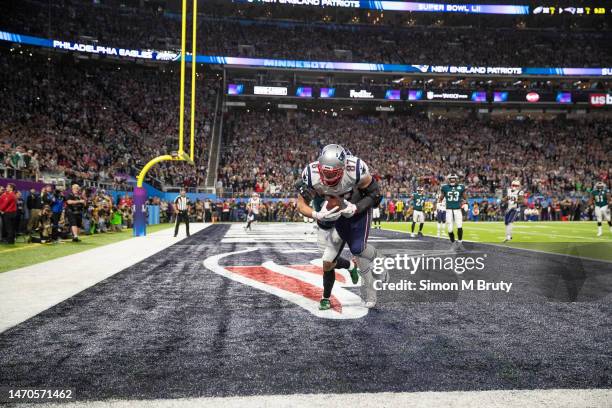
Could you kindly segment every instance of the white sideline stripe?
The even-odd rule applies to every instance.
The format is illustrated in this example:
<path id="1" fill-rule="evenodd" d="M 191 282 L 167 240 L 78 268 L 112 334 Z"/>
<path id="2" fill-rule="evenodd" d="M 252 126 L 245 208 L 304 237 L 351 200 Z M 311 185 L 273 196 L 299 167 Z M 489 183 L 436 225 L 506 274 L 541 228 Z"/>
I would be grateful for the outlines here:
<path id="1" fill-rule="evenodd" d="M 38 314 L 134 264 L 145 259 L 185 238 L 184 232 L 177 238 L 173 237 L 173 227 L 142 237 L 129 239 L 22 268 L 0 273 L 0 333 Z M 206 228 L 208 224 L 192 223 L 190 227 L 193 234 Z"/>
<path id="2" fill-rule="evenodd" d="M 477 391 L 425 392 L 338 394 L 304 394 L 234 397 L 225 397 L 142 400 L 113 400 L 90 402 L 66 403 L 19 404 L 20 407 L 69 408 L 85 407 L 92 408 L 197 408 L 204 407 L 227 408 L 267 408 L 271 407 L 280 408 L 288 407 L 328 408 L 332 406 L 339 406 L 367 408 L 376 408 L 388 406 L 430 408 L 448 407 L 459 408 L 526 408 L 587 408 L 609 407 L 612 396 L 612 389 L 551 389 L 549 390 L 511 390 Z"/>
<path id="3" fill-rule="evenodd" d="M 500 244 L 490 243 L 476 241 L 466 240 L 462 240 L 465 242 L 476 243 L 476 244 L 493 246 L 508 249 L 525 251 L 544 254 L 554 256 L 559 256 L 572 258 L 580 260 L 584 260 L 588 261 L 606 263 L 612 263 L 611 260 L 600 259 L 588 257 L 583 257 L 574 255 L 551 252 L 546 251 L 542 250 L 531 249 Z M 409 232 L 391 229 L 383 228 L 383 230 L 407 234 L 411 234 Z M 442 238 L 437 237 L 433 235 L 427 235 L 427 236 L 439 239 L 448 241 L 448 239 Z M 586 244 L 584 243 L 577 242 L 575 243 L 567 243 L 570 244 Z"/>

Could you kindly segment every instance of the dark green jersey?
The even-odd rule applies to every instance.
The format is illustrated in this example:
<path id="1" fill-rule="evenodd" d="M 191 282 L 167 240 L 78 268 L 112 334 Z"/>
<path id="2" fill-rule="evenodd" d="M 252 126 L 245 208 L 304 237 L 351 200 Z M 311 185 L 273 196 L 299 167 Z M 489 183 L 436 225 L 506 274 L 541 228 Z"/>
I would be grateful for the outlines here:
<path id="1" fill-rule="evenodd" d="M 461 209 L 461 203 L 465 190 L 465 186 L 461 184 L 457 184 L 453 186 L 446 184 L 441 187 L 442 194 L 446 200 L 446 209 Z"/>
<path id="2" fill-rule="evenodd" d="M 603 207 L 607 205 L 608 205 L 608 199 L 609 189 L 605 188 L 601 190 L 595 189 L 591 192 L 594 202 L 597 207 Z"/>
<path id="3" fill-rule="evenodd" d="M 323 197 L 316 195 L 312 201 L 312 208 L 316 209 L 314 210 L 317 211 L 321 211 L 323 203 L 324 203 L 325 199 Z"/>
<path id="4" fill-rule="evenodd" d="M 413 193 L 412 200 L 412 205 L 414 210 L 417 211 L 423 211 L 423 207 L 425 200 L 425 196 L 419 193 Z"/>

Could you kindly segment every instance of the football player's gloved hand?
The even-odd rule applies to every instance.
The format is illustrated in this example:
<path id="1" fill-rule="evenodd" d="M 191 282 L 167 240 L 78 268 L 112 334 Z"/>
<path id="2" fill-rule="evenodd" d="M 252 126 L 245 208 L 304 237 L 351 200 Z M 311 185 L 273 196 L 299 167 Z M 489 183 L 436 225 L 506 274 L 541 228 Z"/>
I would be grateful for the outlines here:
<path id="1" fill-rule="evenodd" d="M 345 208 L 339 212 L 344 216 L 344 217 L 349 218 L 353 216 L 357 210 L 357 209 L 356 205 L 346 200 L 344 200 L 344 202 Z"/>
<path id="2" fill-rule="evenodd" d="M 339 211 L 337 206 L 329 210 L 326 209 L 327 201 L 325 201 L 322 206 L 321 211 L 312 211 L 312 218 L 322 222 L 331 221 L 335 221 L 341 216 L 341 212 Z"/>

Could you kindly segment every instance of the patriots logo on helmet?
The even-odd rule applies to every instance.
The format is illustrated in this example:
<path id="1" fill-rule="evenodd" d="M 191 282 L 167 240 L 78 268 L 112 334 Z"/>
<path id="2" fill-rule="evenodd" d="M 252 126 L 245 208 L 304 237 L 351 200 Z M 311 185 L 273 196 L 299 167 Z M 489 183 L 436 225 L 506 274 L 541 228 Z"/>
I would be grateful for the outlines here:
<path id="1" fill-rule="evenodd" d="M 344 162 L 346 158 L 346 153 L 343 149 L 338 155 L 339 156 L 337 156 L 340 161 Z"/>

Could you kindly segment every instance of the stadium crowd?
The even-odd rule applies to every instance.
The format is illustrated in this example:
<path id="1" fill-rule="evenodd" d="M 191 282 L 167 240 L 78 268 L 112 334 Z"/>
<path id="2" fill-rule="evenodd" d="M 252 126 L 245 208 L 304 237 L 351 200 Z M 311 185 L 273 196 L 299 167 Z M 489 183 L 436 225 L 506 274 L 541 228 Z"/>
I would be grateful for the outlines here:
<path id="1" fill-rule="evenodd" d="M 472 28 L 428 27 L 397 28 L 319 24 L 312 25 L 300 24 L 281 24 L 254 22 L 221 21 L 215 20 L 204 24 L 206 35 L 204 39 L 205 53 L 211 55 L 328 61 L 371 62 L 397 64 L 460 65 L 491 66 L 603 66 L 610 61 L 610 42 L 612 38 L 608 34 L 595 32 L 562 33 L 555 31 L 496 29 L 477 30 Z"/>
<path id="2" fill-rule="evenodd" d="M 498 194 L 516 178 L 522 181 L 525 190 L 534 195 L 568 197 L 583 195 L 598 180 L 610 180 L 612 173 L 609 158 L 612 151 L 611 122 L 537 121 L 482 121 L 475 119 L 429 119 L 421 115 L 369 116 L 364 117 L 344 115 L 336 116 L 324 114 L 243 112 L 228 118 L 225 128 L 225 141 L 218 171 L 218 187 L 221 193 L 249 194 L 253 191 L 266 195 L 279 196 L 292 192 L 292 187 L 306 164 L 314 160 L 321 147 L 330 143 L 339 143 L 364 160 L 370 167 L 370 171 L 381 179 L 385 195 L 391 197 L 409 195 L 418 184 L 432 188 L 437 187 L 452 170 L 462 174 L 470 195 L 483 197 Z"/>
<path id="3" fill-rule="evenodd" d="M 125 228 L 132 228 L 132 198 L 127 195 L 119 196 L 114 200 L 110 194 L 103 190 L 83 189 L 77 184 L 73 184 L 68 191 L 61 185 L 56 186 L 48 185 L 37 191 L 34 187 L 24 194 L 16 189 L 14 184 L 9 183 L 6 187 L 0 186 L 0 204 L 10 203 L 4 209 L 0 222 L 0 240 L 10 244 L 14 243 L 16 237 L 23 236 L 26 241 L 41 243 L 59 242 L 68 239 L 78 241 L 79 232 L 88 235 L 111 232 L 119 232 Z M 78 227 L 79 231 L 72 228 Z"/>
<path id="4" fill-rule="evenodd" d="M 176 149 L 178 127 L 179 75 L 172 67 L 162 68 L 140 67 L 134 64 L 118 64 L 90 62 L 75 63 L 70 56 L 53 55 L 47 58 L 2 48 L 0 52 L 0 88 L 4 100 L 0 107 L 0 170 L 4 167 L 10 177 L 38 179 L 42 172 L 60 175 L 73 182 L 92 181 L 103 181 L 120 188 L 126 187 L 125 179 L 136 175 L 145 163 L 152 158 Z M 205 176 L 208 159 L 206 145 L 212 124 L 215 100 L 219 87 L 217 77 L 212 76 L 198 83 L 196 151 L 202 152 L 196 167 L 187 164 L 157 165 L 150 171 L 148 180 L 158 186 L 164 185 L 194 187 L 200 184 Z M 187 109 L 186 124 L 189 119 Z"/>
<path id="5" fill-rule="evenodd" d="M 611 36 L 609 31 L 594 29 L 589 30 L 521 29 L 505 25 L 497 28 L 429 25 L 412 27 L 382 24 L 337 24 L 314 22 L 294 21 L 227 18 L 211 9 L 203 9 L 209 15 L 199 23 L 200 48 L 205 54 L 238 57 L 257 57 L 310 60 L 442 65 L 543 66 L 599 67 L 612 65 Z M 0 29 L 18 33 L 49 37 L 66 41 L 86 42 L 109 46 L 140 49 L 177 49 L 181 20 L 175 15 L 147 9 L 89 4 L 72 0 L 25 0 L 17 3 L 7 2 L 0 7 Z M 269 17 L 263 9 L 259 17 Z"/>

